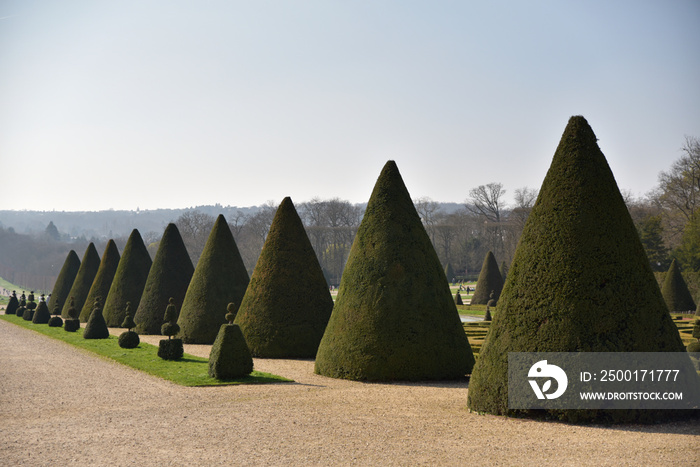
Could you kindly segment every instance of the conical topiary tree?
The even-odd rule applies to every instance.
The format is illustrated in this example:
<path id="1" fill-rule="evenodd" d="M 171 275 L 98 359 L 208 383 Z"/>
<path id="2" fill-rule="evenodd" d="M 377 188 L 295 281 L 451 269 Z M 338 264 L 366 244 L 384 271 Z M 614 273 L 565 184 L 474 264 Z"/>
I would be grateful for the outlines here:
<path id="1" fill-rule="evenodd" d="M 455 274 L 452 266 L 450 262 L 449 261 L 446 265 L 444 270 L 447 281 L 450 283 L 454 282 L 455 276 Z"/>
<path id="2" fill-rule="evenodd" d="M 316 356 L 315 373 L 327 376 L 359 380 L 426 380 L 462 378 L 471 371 L 475 359 L 462 325 L 440 262 L 413 204 L 395 162 L 389 161 L 384 167 L 376 183 L 354 241 L 342 276 L 336 303 Z"/>
<path id="3" fill-rule="evenodd" d="M 17 310 L 19 307 L 19 302 L 17 298 L 15 290 L 14 292 L 13 290 L 7 306 L 5 310 L 5 314 L 9 315 L 13 315 L 16 314 Z"/>
<path id="4" fill-rule="evenodd" d="M 125 312 L 125 317 L 121 325 L 122 328 L 126 328 L 128 330 L 119 335 L 118 343 L 121 348 L 129 348 L 127 349 L 135 348 L 139 345 L 140 339 L 137 333 L 132 330 L 136 325 L 131 315 L 130 302 L 127 302 Z"/>
<path id="5" fill-rule="evenodd" d="M 172 338 L 180 331 L 180 328 L 176 321 L 178 316 L 177 310 L 172 297 L 171 297 L 165 311 L 164 319 L 165 323 L 161 327 L 161 334 L 168 336 L 168 339 L 159 341 L 159 345 L 158 356 L 163 359 L 168 360 L 178 360 L 182 358 L 184 352 L 182 339 L 176 339 Z"/>
<path id="6" fill-rule="evenodd" d="M 73 304 L 79 314 L 86 300 L 91 287 L 100 265 L 100 258 L 92 241 L 88 246 L 81 261 L 79 270 L 68 294 L 73 300 Z M 64 318 L 68 317 L 69 300 L 64 305 L 61 313 Z"/>
<path id="7" fill-rule="evenodd" d="M 62 305 L 66 303 L 69 296 L 70 291 L 81 265 L 80 259 L 74 250 L 70 250 L 58 275 L 48 302 L 48 306 L 50 310 L 54 310 L 57 304 Z"/>
<path id="8" fill-rule="evenodd" d="M 114 241 L 110 239 L 107 244 L 100 263 L 99 267 L 89 291 L 83 307 L 78 319 L 86 323 L 92 311 L 91 305 L 97 297 L 106 297 L 109 291 L 119 263 L 120 257 L 118 249 Z"/>
<path id="9" fill-rule="evenodd" d="M 471 304 L 476 304 L 483 305 L 487 304 L 490 298 L 491 292 L 494 292 L 497 303 L 503 287 L 503 279 L 494 255 L 490 250 L 485 256 L 473 296 L 472 295 Z"/>
<path id="10" fill-rule="evenodd" d="M 95 297 L 93 310 L 90 314 L 83 333 L 83 339 L 105 339 L 109 338 L 109 331 L 103 316 L 102 312 L 101 297 Z"/>
<path id="11" fill-rule="evenodd" d="M 221 326 L 210 352 L 208 374 L 212 377 L 221 380 L 225 380 L 239 378 L 250 374 L 253 370 L 253 362 L 251 353 L 247 345 L 239 326 L 233 323 L 236 313 L 235 304 L 229 303 L 225 317 L 228 323 Z"/>
<path id="12" fill-rule="evenodd" d="M 252 275 L 250 283 L 234 321 L 240 327 L 249 348 L 253 356 L 268 358 L 311 358 L 315 356 L 333 307 L 333 301 L 320 265 L 291 199 L 286 197 L 277 209 L 266 240 Z"/>
<path id="13" fill-rule="evenodd" d="M 57 302 L 52 313 L 53 316 L 49 319 L 48 326 L 51 327 L 62 327 L 63 325 L 63 320 L 60 315 L 61 313 L 61 308 L 60 306 Z"/>
<path id="14" fill-rule="evenodd" d="M 103 312 L 108 327 L 119 327 L 124 320 L 127 301 L 133 305 L 132 315 L 137 307 L 144 289 L 152 263 L 152 261 L 141 236 L 138 230 L 134 229 L 129 236 L 105 301 Z"/>
<path id="15" fill-rule="evenodd" d="M 192 263 L 176 224 L 170 223 L 166 228 L 161 240 L 147 279 L 134 319 L 137 324 L 135 331 L 140 334 L 151 335 L 160 334 L 163 317 L 163 311 L 169 303 L 169 299 L 173 297 L 175 306 L 181 306 L 194 270 Z"/>
<path id="16" fill-rule="evenodd" d="M 665 277 L 661 290 L 662 295 L 670 312 L 687 312 L 695 309 L 696 305 L 688 289 L 679 267 L 675 259 L 674 259 L 671 264 Z"/>
<path id="17" fill-rule="evenodd" d="M 468 395 L 468 407 L 473 411 L 507 415 L 521 414 L 508 408 L 508 385 L 507 362 L 509 352 L 641 352 L 684 351 L 679 334 L 669 315 L 635 228 L 608 164 L 597 144 L 595 135 L 583 117 L 572 117 L 562 137 L 535 204 L 526 222 L 493 320 L 471 377 Z M 650 421 L 670 415 L 675 411 L 633 410 L 542 410 L 526 412 L 528 416 L 558 418 L 571 422 L 597 421 L 601 422 Z"/>
<path id="18" fill-rule="evenodd" d="M 224 323 L 222 311 L 228 302 L 241 303 L 249 282 L 249 276 L 229 227 L 223 215 L 219 215 L 213 227 L 200 257 L 184 298 L 178 321 L 181 330 L 180 335 L 184 343 L 199 344 L 212 344 L 216 338 L 220 327 Z"/>
<path id="19" fill-rule="evenodd" d="M 22 316 L 24 320 L 28 321 L 32 321 L 37 304 L 34 300 L 35 299 L 33 290 L 32 292 L 31 290 L 27 298 L 25 310 Z"/>
<path id="20" fill-rule="evenodd" d="M 41 293 L 40 300 L 34 313 L 31 321 L 35 324 L 47 324 L 51 318 L 51 314 L 46 303 L 44 294 Z"/>
<path id="21" fill-rule="evenodd" d="M 455 295 L 455 304 L 458 305 L 462 305 L 464 304 L 462 299 L 461 296 L 460 292 L 457 292 Z"/>
<path id="22" fill-rule="evenodd" d="M 74 298 L 71 296 L 67 303 L 68 307 L 67 317 L 64 323 L 64 330 L 68 332 L 76 332 L 80 327 L 80 321 L 78 317 L 78 312 L 74 304 Z"/>

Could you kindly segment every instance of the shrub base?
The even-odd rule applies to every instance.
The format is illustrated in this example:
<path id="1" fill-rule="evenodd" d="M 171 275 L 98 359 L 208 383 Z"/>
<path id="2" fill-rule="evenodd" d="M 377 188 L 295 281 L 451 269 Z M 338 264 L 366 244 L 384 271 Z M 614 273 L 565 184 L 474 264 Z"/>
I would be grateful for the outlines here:
<path id="1" fill-rule="evenodd" d="M 125 348 L 130 349 L 135 348 L 139 345 L 140 341 L 139 335 L 133 331 L 126 331 L 120 335 L 118 339 L 118 343 L 121 348 Z"/>
<path id="2" fill-rule="evenodd" d="M 181 359 L 184 353 L 183 344 L 182 339 L 164 339 L 159 342 L 158 356 L 165 360 L 177 360 Z"/>

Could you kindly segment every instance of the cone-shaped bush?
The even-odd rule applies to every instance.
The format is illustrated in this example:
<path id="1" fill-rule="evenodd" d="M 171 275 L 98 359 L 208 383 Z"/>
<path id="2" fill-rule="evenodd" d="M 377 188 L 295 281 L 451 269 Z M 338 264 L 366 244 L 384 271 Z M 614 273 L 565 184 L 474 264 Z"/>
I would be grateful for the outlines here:
<path id="1" fill-rule="evenodd" d="M 63 325 L 63 321 L 60 315 L 61 313 L 61 307 L 57 304 L 56 304 L 52 313 L 53 316 L 49 319 L 48 326 L 51 327 L 62 327 Z"/>
<path id="2" fill-rule="evenodd" d="M 390 160 L 383 169 L 374 188 L 350 252 L 347 264 L 343 273 L 335 306 L 318 350 L 315 368 L 316 373 L 327 376 L 359 380 L 420 380 L 460 378 L 471 372 L 474 359 L 440 262 L 416 211 L 396 165 Z"/>
<path id="3" fill-rule="evenodd" d="M 68 332 L 73 332 L 77 331 L 80 327 L 80 321 L 78 317 L 78 312 L 74 304 L 74 300 L 71 296 L 67 302 L 68 306 L 67 318 L 65 319 L 64 326 L 64 330 Z"/>
<path id="4" fill-rule="evenodd" d="M 5 310 L 5 314 L 10 315 L 12 315 L 16 314 L 17 310 L 19 307 L 19 302 L 17 298 L 16 293 L 17 292 L 13 291 L 8 303 L 8 304 Z"/>
<path id="5" fill-rule="evenodd" d="M 39 302 L 32 318 L 32 322 L 35 324 L 47 324 L 51 318 L 51 314 L 46 302 L 44 294 L 42 294 Z"/>
<path id="6" fill-rule="evenodd" d="M 460 293 L 458 291 L 455 296 L 455 304 L 458 305 L 462 305 L 464 304 Z"/>
<path id="7" fill-rule="evenodd" d="M 67 296 L 72 297 L 74 305 L 79 314 L 82 309 L 100 265 L 100 258 L 93 243 L 90 243 L 87 248 L 82 259 L 78 272 Z M 61 316 L 67 319 L 69 304 L 67 300 L 63 306 Z"/>
<path id="8" fill-rule="evenodd" d="M 452 266 L 450 262 L 448 262 L 444 269 L 446 278 L 449 283 L 452 283 L 454 278 L 455 278 L 455 274 Z"/>
<path id="9" fill-rule="evenodd" d="M 140 344 L 140 339 L 137 333 L 131 330 L 136 326 L 131 314 L 130 306 L 130 302 L 127 302 L 125 313 L 125 317 L 122 323 L 121 322 L 121 327 L 127 329 L 127 331 L 121 334 L 118 339 L 118 343 L 121 348 L 135 348 Z"/>
<path id="10" fill-rule="evenodd" d="M 251 353 L 247 345 L 243 335 L 238 325 L 232 324 L 236 312 L 234 303 L 230 303 L 227 307 L 228 312 L 225 316 L 228 323 L 221 326 L 210 352 L 209 361 L 209 368 L 208 372 L 211 377 L 222 380 L 233 379 L 245 376 L 249 374 L 253 371 L 253 362 Z"/>
<path id="11" fill-rule="evenodd" d="M 686 283 L 683 277 L 675 259 L 672 262 L 666 275 L 661 289 L 662 295 L 670 312 L 684 312 L 691 311 L 696 309 L 696 305 L 689 291 Z"/>
<path id="12" fill-rule="evenodd" d="M 152 263 L 151 259 L 138 230 L 134 229 L 130 235 L 125 246 L 105 302 L 103 313 L 108 327 L 118 327 L 124 320 L 127 301 L 133 304 L 132 315 L 135 310 L 141 298 Z"/>
<path id="13" fill-rule="evenodd" d="M 470 379 L 468 405 L 471 410 L 496 414 L 517 415 L 508 409 L 507 357 L 509 352 L 651 352 L 684 350 L 677 330 L 670 317 L 634 226 L 609 166 L 598 146 L 596 137 L 584 117 L 571 117 L 560 142 L 533 209 L 526 222 L 491 326 Z M 599 422 L 648 421 L 669 415 L 674 411 L 632 410 L 582 410 L 546 411 L 530 411 L 529 416 L 554 417 L 571 422 Z"/>
<path id="14" fill-rule="evenodd" d="M 176 306 L 181 306 L 193 273 L 194 268 L 181 236 L 175 224 L 170 223 L 166 228 L 153 262 L 134 318 L 137 325 L 135 330 L 140 334 L 151 335 L 156 335 L 160 334 L 163 317 L 163 312 L 172 297 Z"/>
<path id="15" fill-rule="evenodd" d="M 105 339 L 109 338 L 109 331 L 103 316 L 102 312 L 101 297 L 96 297 L 93 309 L 89 316 L 85 329 L 83 333 L 83 338 L 88 339 Z"/>
<path id="16" fill-rule="evenodd" d="M 216 338 L 220 327 L 224 322 L 222 311 L 229 302 L 241 303 L 249 282 L 249 276 L 229 227 L 223 215 L 219 215 L 212 229 L 188 287 L 178 319 L 181 330 L 180 335 L 184 343 L 201 344 L 212 344 Z"/>
<path id="17" fill-rule="evenodd" d="M 477 304 L 484 305 L 488 303 L 492 291 L 494 292 L 496 302 L 498 301 L 503 287 L 503 278 L 493 253 L 490 251 L 486 254 L 471 302 L 471 304 Z"/>
<path id="18" fill-rule="evenodd" d="M 99 267 L 89 291 L 85 303 L 79 316 L 80 322 L 87 322 L 93 308 L 91 305 L 97 297 L 106 297 L 109 291 L 119 263 L 120 257 L 118 249 L 114 241 L 110 239 L 108 242 L 102 257 Z"/>
<path id="19" fill-rule="evenodd" d="M 27 297 L 26 305 L 24 312 L 22 316 L 24 320 L 28 321 L 32 321 L 37 304 L 34 300 L 34 293 L 32 290 Z"/>
<path id="20" fill-rule="evenodd" d="M 161 327 L 161 334 L 169 336 L 167 340 L 160 340 L 159 345 L 158 356 L 163 359 L 168 360 L 178 360 L 182 358 L 184 352 L 182 339 L 173 339 L 173 336 L 179 332 L 180 328 L 176 321 L 178 316 L 178 312 L 174 303 L 174 299 L 171 297 L 165 311 L 164 319 L 165 323 Z"/>
<path id="21" fill-rule="evenodd" d="M 314 358 L 333 308 L 333 301 L 320 265 L 291 199 L 287 196 L 278 207 L 260 256 L 252 275 L 250 283 L 234 321 L 241 328 L 247 344 L 253 356 L 268 358 Z"/>
<path id="22" fill-rule="evenodd" d="M 80 268 L 81 262 L 74 250 L 70 250 L 66 258 L 57 278 L 48 303 L 49 310 L 54 310 L 57 304 L 61 309 L 67 301 L 72 286 Z"/>

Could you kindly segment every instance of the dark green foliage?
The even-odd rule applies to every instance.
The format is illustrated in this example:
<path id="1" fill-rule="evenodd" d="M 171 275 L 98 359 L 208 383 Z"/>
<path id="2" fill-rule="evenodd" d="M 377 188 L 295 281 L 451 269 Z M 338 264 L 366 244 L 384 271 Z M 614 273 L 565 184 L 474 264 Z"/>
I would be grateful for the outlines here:
<path id="1" fill-rule="evenodd" d="M 50 327 L 59 327 L 63 326 L 63 321 L 60 315 L 61 311 L 61 308 L 58 303 L 57 303 L 54 308 L 52 315 L 53 315 L 50 319 L 48 323 L 49 328 Z"/>
<path id="2" fill-rule="evenodd" d="M 5 314 L 9 315 L 13 315 L 16 314 L 17 310 L 19 307 L 19 302 L 17 298 L 16 293 L 17 292 L 13 291 L 5 310 Z"/>
<path id="3" fill-rule="evenodd" d="M 500 268 L 500 272 L 503 280 L 504 282 L 507 276 L 508 268 L 508 267 L 505 261 L 502 261 Z"/>
<path id="4" fill-rule="evenodd" d="M 670 317 L 634 226 L 609 166 L 597 144 L 595 135 L 583 117 L 572 117 L 563 135 L 532 211 L 527 220 L 498 305 L 498 310 L 482 348 L 469 385 L 468 406 L 473 411 L 507 415 L 521 414 L 508 410 L 507 367 L 507 352 L 652 352 L 684 350 L 678 331 Z M 571 422 L 647 422 L 680 415 L 675 411 L 631 410 L 566 410 L 562 411 L 531 411 L 522 415 L 557 418 Z"/>
<path id="5" fill-rule="evenodd" d="M 359 380 L 429 380 L 462 378 L 471 371 L 474 361 L 471 347 L 464 331 L 441 264 L 417 213 L 395 163 L 389 160 L 378 178 L 350 252 L 340 285 L 337 300 L 316 356 L 315 373 L 327 376 Z"/>
<path id="6" fill-rule="evenodd" d="M 237 311 L 236 306 L 234 303 L 229 303 L 227 306 L 227 313 L 225 316 L 225 318 L 228 323 L 229 324 L 233 324 Z"/>
<path id="7" fill-rule="evenodd" d="M 232 324 L 224 324 L 220 328 L 211 350 L 209 358 L 209 368 L 208 373 L 211 377 L 222 380 L 233 379 L 248 375 L 253 371 L 253 362 L 251 354 L 239 326 Z"/>
<path id="8" fill-rule="evenodd" d="M 159 341 L 158 356 L 165 360 L 177 360 L 181 359 L 184 353 L 184 349 L 182 339 L 164 339 Z"/>
<path id="9" fill-rule="evenodd" d="M 670 312 L 674 312 L 678 311 L 683 312 L 694 310 L 696 305 L 690 293 L 676 261 L 674 258 L 667 273 L 663 284 L 661 290 L 662 295 Z"/>
<path id="10" fill-rule="evenodd" d="M 74 300 L 71 296 L 69 301 L 67 301 L 68 306 L 67 317 L 64 323 L 64 330 L 68 332 L 73 332 L 77 331 L 80 327 L 80 321 L 78 318 L 78 314 L 77 310 L 74 305 Z"/>
<path id="11" fill-rule="evenodd" d="M 37 306 L 36 302 L 34 300 L 34 293 L 32 290 L 27 297 L 26 307 L 22 316 L 24 320 L 29 321 L 33 320 L 34 313 Z"/>
<path id="12" fill-rule="evenodd" d="M 174 299 L 171 297 L 168 305 L 165 312 L 164 319 L 165 323 L 161 327 L 161 334 L 168 336 L 171 338 L 179 332 L 180 328 L 176 321 L 178 316 L 177 310 L 174 304 Z"/>
<path id="13" fill-rule="evenodd" d="M 49 309 L 53 310 L 57 305 L 62 307 L 67 301 L 72 286 L 80 268 L 81 263 L 75 251 L 71 250 L 68 254 L 60 271 L 53 288 L 48 304 Z"/>
<path id="14" fill-rule="evenodd" d="M 687 347 L 687 352 L 700 352 L 700 341 L 694 341 L 696 342 L 691 342 Z M 697 371 L 700 371 L 700 368 L 697 368 Z"/>
<path id="15" fill-rule="evenodd" d="M 35 324 L 47 324 L 51 318 L 51 314 L 47 305 L 44 294 L 42 294 L 39 302 L 32 318 L 32 322 Z"/>
<path id="16" fill-rule="evenodd" d="M 471 304 L 487 304 L 490 297 L 491 292 L 495 292 L 495 300 L 498 301 L 503 287 L 503 278 L 493 253 L 490 250 L 485 256 L 481 271 L 476 286 L 475 291 L 472 297 Z"/>
<path id="17" fill-rule="evenodd" d="M 449 261 L 446 265 L 444 270 L 447 281 L 450 283 L 454 282 L 455 276 L 455 274 L 452 266 L 450 262 Z"/>
<path id="18" fill-rule="evenodd" d="M 152 263 L 151 259 L 138 230 L 134 229 L 129 236 L 105 301 L 103 314 L 109 327 L 118 327 L 125 317 L 126 302 L 134 303 L 134 307 L 138 307 L 148 276 Z"/>
<path id="19" fill-rule="evenodd" d="M 667 270 L 669 265 L 668 260 L 668 249 L 664 246 L 663 237 L 663 232 L 662 219 L 661 215 L 649 215 L 641 221 L 638 226 L 638 231 L 642 245 L 643 245 L 653 271 L 663 271 Z"/>
<path id="20" fill-rule="evenodd" d="M 19 318 L 23 318 L 24 314 L 26 311 L 26 306 L 21 304 L 21 301 L 20 304 L 17 310 L 16 311 L 16 316 Z"/>
<path id="21" fill-rule="evenodd" d="M 700 272 L 700 209 L 697 209 L 691 218 L 686 224 L 683 231 L 680 244 L 673 252 L 674 257 L 678 259 L 683 266 L 684 271 L 691 271 Z"/>
<path id="22" fill-rule="evenodd" d="M 79 314 L 84 305 L 91 287 L 100 265 L 100 258 L 93 243 L 89 243 L 80 265 L 78 272 L 67 296 L 72 297 L 75 308 Z M 67 300 L 64 304 L 61 315 L 65 318 L 68 317 L 68 311 L 69 305 Z"/>
<path id="23" fill-rule="evenodd" d="M 166 228 L 151 268 L 134 318 L 137 324 L 136 331 L 140 334 L 151 335 L 160 334 L 163 320 L 163 310 L 167 307 L 170 297 L 174 298 L 175 305 L 180 306 L 183 302 L 188 286 L 193 274 L 194 268 L 181 236 L 175 224 L 170 223 Z"/>
<path id="24" fill-rule="evenodd" d="M 136 332 L 132 331 L 126 331 L 119 335 L 118 341 L 118 345 L 122 348 L 130 349 L 135 348 L 140 344 L 140 340 L 139 336 Z"/>
<path id="25" fill-rule="evenodd" d="M 700 340 L 700 318 L 696 318 L 694 324 L 692 332 L 692 337 L 696 338 L 696 339 Z"/>
<path id="26" fill-rule="evenodd" d="M 101 298 L 96 296 L 93 309 L 89 316 L 85 329 L 83 333 L 83 338 L 88 339 L 107 339 L 109 336 L 109 331 L 102 313 Z"/>
<path id="27" fill-rule="evenodd" d="M 268 358 L 311 358 L 315 356 L 333 307 L 333 301 L 321 268 L 301 221 L 290 198 L 286 197 L 279 206 L 271 225 L 268 235 L 235 319 L 234 323 L 239 325 L 253 356 Z"/>
<path id="28" fill-rule="evenodd" d="M 489 304 L 487 306 L 483 321 L 492 321 L 492 317 Z"/>
<path id="29" fill-rule="evenodd" d="M 99 267 L 89 291 L 81 312 L 78 319 L 86 323 L 92 311 L 92 305 L 97 297 L 106 297 L 109 292 L 111 284 L 115 275 L 120 259 L 118 249 L 114 241 L 110 239 L 107 244 L 100 263 Z"/>
<path id="30" fill-rule="evenodd" d="M 202 344 L 212 344 L 216 338 L 219 328 L 224 322 L 221 312 L 229 302 L 241 303 L 249 282 L 248 274 L 230 229 L 223 215 L 219 215 L 212 229 L 198 262 L 185 296 L 178 320 L 181 330 L 181 337 L 185 343 Z"/>
<path id="31" fill-rule="evenodd" d="M 462 298 L 461 299 L 461 295 L 458 291 L 455 296 L 455 304 L 458 305 L 462 305 L 464 304 Z"/>
<path id="32" fill-rule="evenodd" d="M 136 327 L 136 325 L 132 317 L 131 310 L 130 311 L 131 303 L 129 302 L 126 303 L 125 313 L 125 317 L 121 324 L 120 325 L 121 328 L 125 328 L 129 330 L 130 330 L 135 327 Z"/>

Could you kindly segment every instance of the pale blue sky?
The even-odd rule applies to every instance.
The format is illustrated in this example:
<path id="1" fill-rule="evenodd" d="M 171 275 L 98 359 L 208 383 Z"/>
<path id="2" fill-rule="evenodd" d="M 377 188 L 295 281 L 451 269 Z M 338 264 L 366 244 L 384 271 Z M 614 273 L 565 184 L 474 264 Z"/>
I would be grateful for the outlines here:
<path id="1" fill-rule="evenodd" d="M 539 188 L 569 116 L 584 115 L 592 126 L 621 188 L 640 196 L 655 186 L 658 173 L 680 157 L 685 135 L 700 137 L 700 0 L 505 1 L 148 1 L 58 1 L 0 0 L 0 163 L 4 171 L 0 209 L 74 210 L 179 208 L 205 204 L 248 206 L 290 197 L 297 203 L 316 197 L 366 202 L 383 164 L 394 158 L 412 196 L 463 203 L 472 187 L 491 182 L 502 182 L 509 196 L 520 186 Z"/>

